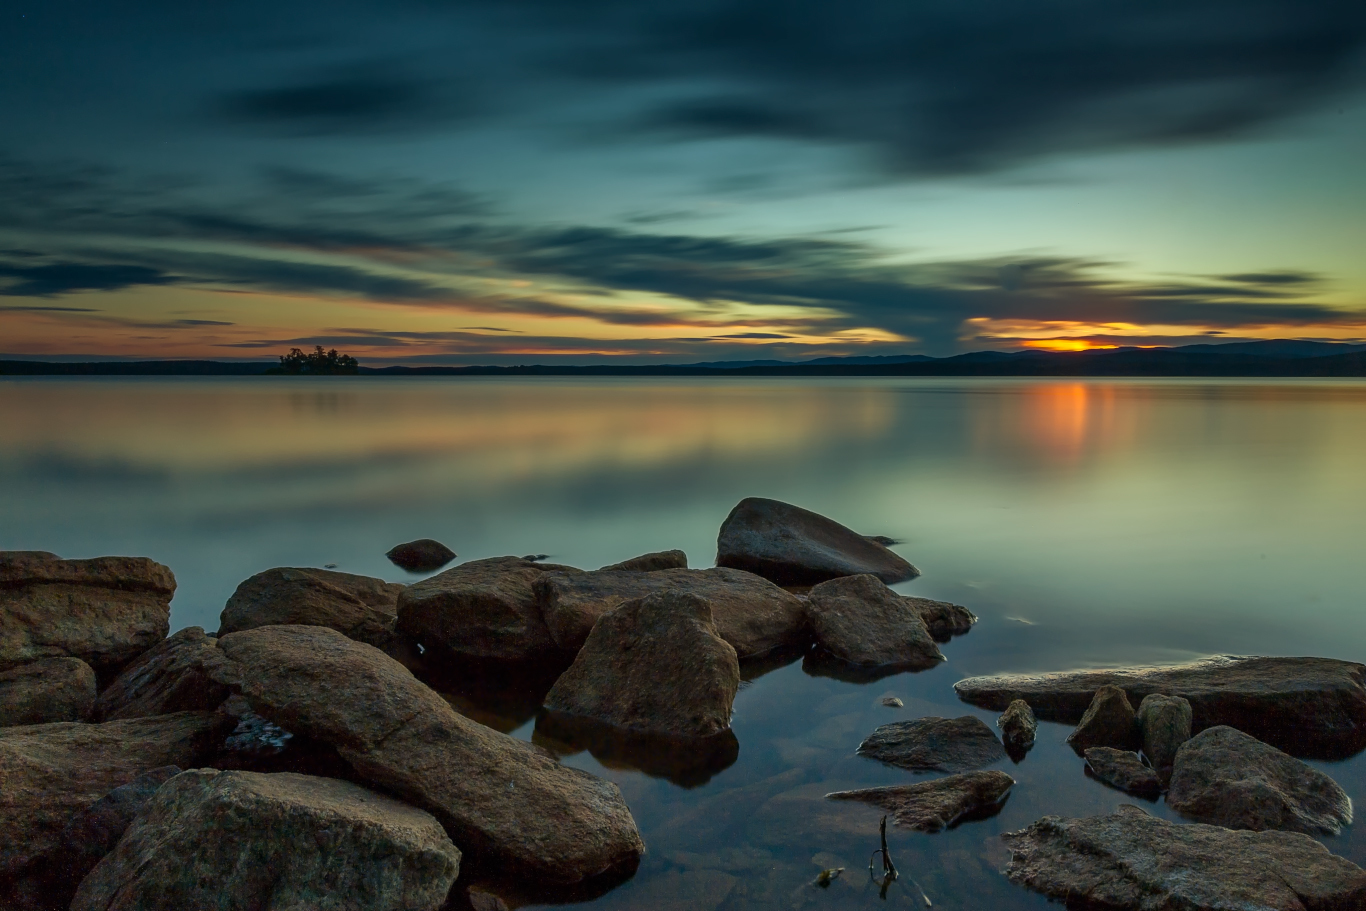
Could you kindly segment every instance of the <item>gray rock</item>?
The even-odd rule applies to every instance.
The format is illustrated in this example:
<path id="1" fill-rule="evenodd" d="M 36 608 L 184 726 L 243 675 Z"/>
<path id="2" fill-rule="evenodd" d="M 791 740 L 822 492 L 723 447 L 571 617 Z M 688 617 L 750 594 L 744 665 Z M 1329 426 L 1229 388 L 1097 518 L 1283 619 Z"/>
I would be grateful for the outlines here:
<path id="1" fill-rule="evenodd" d="M 883 696 L 879 701 L 880 705 L 891 708 L 900 708 L 904 707 L 904 703 L 899 697 L 889 695 L 887 696 Z"/>
<path id="2" fill-rule="evenodd" d="M 920 574 L 915 567 L 882 545 L 816 513 L 775 500 L 760 498 L 745 498 L 733 509 L 721 527 L 718 539 L 717 565 L 754 572 L 781 585 L 811 585 L 842 576 L 870 573 L 889 584 L 907 580 Z"/>
<path id="3" fill-rule="evenodd" d="M 1258 831 L 1274 829 L 1312 834 L 1337 834 L 1353 820 L 1352 800 L 1331 777 L 1280 751 L 1228 726 L 1215 726 L 1186 741 L 1178 750 L 1166 803 L 1185 817 L 1229 828 Z"/>
<path id="4" fill-rule="evenodd" d="M 988 726 L 975 716 L 964 716 L 954 719 L 927 717 L 883 725 L 859 745 L 857 754 L 913 771 L 963 772 L 982 768 L 1006 757 L 1002 744 Z"/>
<path id="5" fill-rule="evenodd" d="M 1003 743 L 1008 753 L 1021 754 L 1033 746 L 1037 730 L 1037 721 L 1028 703 L 1023 700 L 1014 700 L 997 719 L 997 726 L 1001 730 Z"/>
<path id="6" fill-rule="evenodd" d="M 1170 776 L 1173 761 L 1179 747 L 1191 738 L 1192 712 L 1189 702 L 1185 698 L 1151 694 L 1143 698 L 1136 713 L 1144 753 L 1150 764 L 1165 783 Z"/>
<path id="7" fill-rule="evenodd" d="M 967 819 L 985 818 L 999 811 L 1015 781 L 1004 772 L 993 770 L 952 775 L 936 780 L 905 785 L 835 792 L 826 795 L 827 799 L 860 801 L 887 810 L 897 826 L 931 832 L 948 827 Z"/>
<path id="8" fill-rule="evenodd" d="M 420 539 L 393 547 L 386 555 L 391 562 L 407 571 L 417 573 L 435 571 L 456 558 L 457 554 L 445 545 L 432 539 Z"/>
<path id="9" fill-rule="evenodd" d="M 89 720 L 94 710 L 97 686 L 95 672 L 79 658 L 64 657 L 43 659 L 0 672 L 0 727 L 56 722 Z"/>
<path id="10" fill-rule="evenodd" d="M 1366 872 L 1306 835 L 1280 832 L 1241 832 L 1208 825 L 1171 823 L 1152 817 L 1136 806 L 1121 806 L 1111 815 L 1077 819 L 1046 816 L 1024 830 L 1001 836 L 1013 855 L 1005 873 L 1013 881 L 1074 907 L 1127 911 L 1351 911 L 1366 908 Z"/>
<path id="11" fill-rule="evenodd" d="M 1075 724 L 1083 715 L 1097 689 L 1110 683 L 1124 689 L 1132 704 L 1155 692 L 1182 697 L 1192 705 L 1194 732 L 1225 723 L 1299 757 L 1346 758 L 1366 747 L 1366 665 L 1324 658 L 1221 657 L 1175 666 L 1086 671 L 1033 675 L 1004 675 L 964 679 L 954 686 L 960 698 L 979 707 L 1002 710 L 1014 699 L 1025 698 L 1040 719 Z"/>
<path id="12" fill-rule="evenodd" d="M 1087 765 L 1094 777 L 1114 787 L 1132 794 L 1153 799 L 1161 792 L 1162 783 L 1157 773 L 1144 764 L 1137 753 L 1105 747 L 1089 747 L 1084 753 Z"/>
<path id="13" fill-rule="evenodd" d="M 936 666 L 945 660 L 928 631 L 919 613 L 872 574 L 840 577 L 816 586 L 809 593 L 806 611 L 811 631 L 818 646 L 840 661 L 862 668 L 885 668 L 891 670 L 921 670 Z"/>
<path id="14" fill-rule="evenodd" d="M 933 639 L 941 643 L 947 642 L 953 637 L 969 632 L 978 619 L 971 611 L 960 605 L 928 599 L 908 596 L 901 596 L 905 603 L 919 614 Z"/>
<path id="15" fill-rule="evenodd" d="M 145 805 L 164 783 L 182 771 L 178 766 L 169 765 L 147 771 L 131 781 L 114 789 L 72 817 L 62 832 L 55 855 L 58 859 L 52 889 L 61 893 L 64 904 L 68 904 L 77 886 L 102 858 L 110 852 Z"/>
<path id="16" fill-rule="evenodd" d="M 600 571 L 641 572 L 647 572 L 671 569 L 686 569 L 688 565 L 686 554 L 681 550 L 674 550 L 644 554 L 622 562 L 602 567 Z"/>
<path id="17" fill-rule="evenodd" d="M 348 782 L 287 773 L 272 774 L 201 769 L 180 773 L 157 791 L 114 849 L 81 884 L 71 908 L 75 911 L 177 911 L 184 909 L 260 909 L 264 911 L 299 911 L 312 908 L 367 911 L 437 911 L 459 872 L 461 854 L 430 814 Z"/>
<path id="18" fill-rule="evenodd" d="M 1075 729 L 1067 738 L 1067 742 L 1080 756 L 1088 747 L 1105 746 L 1123 750 L 1136 749 L 1141 743 L 1135 713 L 1123 690 L 1116 686 L 1104 685 L 1097 690 L 1088 708 Z"/>
<path id="19" fill-rule="evenodd" d="M 387 646 L 394 632 L 398 599 L 405 586 L 375 578 L 321 569 L 281 567 L 258 573 L 240 584 L 228 601 L 220 617 L 219 636 L 269 625 L 311 625 L 328 627 L 354 639 L 382 648 Z"/>
<path id="20" fill-rule="evenodd" d="M 180 711 L 207 711 L 215 709 L 228 696 L 226 688 L 210 680 L 200 669 L 204 655 L 213 651 L 216 639 L 206 636 L 201 627 L 188 627 L 179 631 L 146 652 L 121 672 L 100 695 L 96 705 L 96 717 L 103 721 L 168 714 Z"/>

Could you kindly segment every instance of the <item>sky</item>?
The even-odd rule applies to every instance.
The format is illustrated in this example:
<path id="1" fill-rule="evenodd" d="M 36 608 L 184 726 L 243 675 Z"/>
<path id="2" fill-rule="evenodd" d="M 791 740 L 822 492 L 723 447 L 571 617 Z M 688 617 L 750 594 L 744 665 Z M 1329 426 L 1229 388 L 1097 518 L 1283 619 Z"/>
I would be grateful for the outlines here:
<path id="1" fill-rule="evenodd" d="M 927 0 L 728 0 L 578 0 L 411 0 L 205 4 L 3 0 L 0 42 L 0 357 L 272 359 L 292 347 L 332 346 L 369 364 L 661 363 L 1194 343 L 1273 338 L 1366 342 L 1366 3 L 1247 0 Z"/>

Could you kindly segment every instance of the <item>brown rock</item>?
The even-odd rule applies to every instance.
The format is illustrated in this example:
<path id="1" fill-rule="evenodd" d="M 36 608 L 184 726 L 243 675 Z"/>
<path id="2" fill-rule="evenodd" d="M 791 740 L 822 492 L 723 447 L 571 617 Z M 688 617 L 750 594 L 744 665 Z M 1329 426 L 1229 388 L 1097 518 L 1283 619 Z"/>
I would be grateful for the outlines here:
<path id="1" fill-rule="evenodd" d="M 1081 756 L 1088 747 L 1104 746 L 1122 750 L 1136 749 L 1141 743 L 1134 711 L 1122 689 L 1116 686 L 1104 685 L 1097 690 L 1088 708 L 1075 729 L 1067 738 L 1067 742 Z"/>
<path id="2" fill-rule="evenodd" d="M 997 719 L 997 726 L 1001 729 L 1003 743 L 1008 753 L 1021 754 L 1033 747 L 1037 730 L 1037 721 L 1028 703 L 1023 700 L 1014 700 Z"/>
<path id="3" fill-rule="evenodd" d="M 0 672 L 0 727 L 70 721 L 87 721 L 91 716 L 95 705 L 97 684 L 94 671 L 83 661 L 77 658 L 47 658 Z"/>
<path id="4" fill-rule="evenodd" d="M 441 907 L 459 870 L 461 856 L 432 815 L 351 783 L 288 773 L 271 774 L 201 769 L 184 772 L 162 786 L 111 852 L 82 883 L 72 905 L 73 911 L 177 911 L 194 908 L 235 908 L 280 911 L 309 908 L 343 908 L 370 911 L 433 911 Z"/>
<path id="5" fill-rule="evenodd" d="M 721 637 L 731 644 L 741 659 L 756 657 L 806 640 L 806 618 L 801 600 L 754 574 L 732 569 L 670 569 L 647 572 L 611 571 L 542 575 L 535 587 L 551 634 L 562 649 L 573 651 L 581 647 L 597 619 L 622 604 L 656 592 L 677 589 L 701 596 L 711 603 L 714 621 Z"/>
<path id="6" fill-rule="evenodd" d="M 775 500 L 760 498 L 745 498 L 733 509 L 721 527 L 718 539 L 717 565 L 754 572 L 781 585 L 811 585 L 843 576 L 871 573 L 889 585 L 920 575 L 916 568 L 881 544 L 862 536 L 824 516 Z"/>
<path id="7" fill-rule="evenodd" d="M 1151 693 L 1143 699 L 1136 713 L 1136 719 L 1145 755 L 1164 783 L 1170 778 L 1172 764 L 1179 747 L 1191 738 L 1192 710 L 1188 701 L 1183 698 Z"/>
<path id="8" fill-rule="evenodd" d="M 1280 751 L 1228 726 L 1215 726 L 1186 741 L 1178 750 L 1166 803 L 1187 818 L 1228 828 L 1258 831 L 1273 829 L 1305 833 L 1338 835 L 1343 826 L 1353 822 L 1352 800 L 1331 777 Z"/>
<path id="9" fill-rule="evenodd" d="M 205 655 L 213 653 L 216 639 L 206 636 L 201 627 L 189 627 L 177 632 L 135 660 L 101 693 L 96 705 L 96 715 L 101 720 L 155 716 L 182 711 L 207 711 L 216 708 L 227 696 L 227 689 L 211 680 L 200 670 Z"/>
<path id="10" fill-rule="evenodd" d="M 687 737 L 707 737 L 729 729 L 732 706 L 740 681 L 736 650 L 720 637 L 714 624 L 710 601 L 685 591 L 668 590 L 625 603 L 599 618 L 570 668 L 558 679 L 545 699 L 545 706 L 552 711 L 587 717 L 627 729 Z"/>
<path id="11" fill-rule="evenodd" d="M 987 725 L 973 715 L 952 719 L 928 717 L 882 725 L 858 747 L 857 754 L 913 771 L 963 772 L 978 769 L 1002 759 L 1006 756 L 1001 743 Z"/>
<path id="12" fill-rule="evenodd" d="M 420 539 L 393 547 L 386 555 L 394 564 L 408 571 L 417 573 L 435 571 L 457 557 L 456 553 L 440 542 L 430 539 Z"/>
<path id="13" fill-rule="evenodd" d="M 1154 798 L 1161 792 L 1162 784 L 1157 772 L 1142 763 L 1138 753 L 1105 747 L 1089 747 L 1084 753 L 1088 768 L 1094 777 L 1116 788 L 1143 797 Z"/>
<path id="14" fill-rule="evenodd" d="M 563 767 L 544 751 L 459 716 L 441 697 L 380 651 L 321 627 L 277 626 L 231 634 L 217 640 L 221 659 L 211 667 L 212 676 L 245 696 L 255 711 L 292 733 L 333 745 L 357 776 L 435 814 L 475 867 L 552 884 L 569 884 L 634 863 L 643 849 L 635 824 L 616 786 L 579 770 Z"/>
<path id="15" fill-rule="evenodd" d="M 918 613 L 933 639 L 940 643 L 948 642 L 952 637 L 968 633 L 979 618 L 965 607 L 947 602 L 908 596 L 900 596 L 907 605 Z"/>
<path id="16" fill-rule="evenodd" d="M 396 621 L 398 599 L 405 586 L 375 578 L 321 569 L 281 567 L 256 574 L 239 585 L 221 613 L 219 636 L 269 625 L 312 625 L 328 627 L 354 639 L 383 648 L 390 642 Z"/>
<path id="17" fill-rule="evenodd" d="M 835 792 L 826 795 L 827 799 L 854 800 L 871 804 L 887 811 L 898 826 L 931 832 L 950 827 L 963 820 L 985 818 L 998 812 L 1016 781 L 1004 772 L 993 770 L 958 774 L 935 780 L 906 785 Z"/>
<path id="18" fill-rule="evenodd" d="M 1138 807 L 1125 805 L 1109 815 L 1080 819 L 1046 816 L 1024 830 L 1002 835 L 1013 856 L 1005 872 L 1012 881 L 1075 907 L 1127 911 L 1258 909 L 1262 911 L 1343 911 L 1366 908 L 1366 871 L 1335 855 L 1307 835 L 1278 832 L 1239 832 L 1209 825 L 1175 824 L 1151 817 Z"/>
<path id="19" fill-rule="evenodd" d="M 120 785 L 128 783 L 144 772 L 164 765 L 195 766 L 212 757 L 225 732 L 225 718 L 214 713 L 188 712 L 151 718 L 116 721 L 101 724 L 57 723 L 0 729 L 0 819 L 5 820 L 5 837 L 0 840 L 0 877 L 9 876 L 51 856 L 72 816 Z"/>
<path id="20" fill-rule="evenodd" d="M 681 550 L 674 550 L 644 554 L 622 562 L 602 567 L 599 571 L 647 572 L 671 569 L 687 569 L 688 565 L 686 554 Z"/>
<path id="21" fill-rule="evenodd" d="M 839 577 L 811 588 L 806 608 L 809 625 L 818 646 L 840 661 L 862 668 L 885 668 L 889 670 L 923 670 L 937 665 L 945 660 L 927 630 L 920 613 L 872 574 Z"/>
<path id="22" fill-rule="evenodd" d="M 78 657 L 102 674 L 118 668 L 163 639 L 169 628 L 169 605 L 176 586 L 170 569 L 145 558 L 113 557 L 66 561 L 41 552 L 4 552 L 0 554 L 0 670 L 49 657 Z"/>

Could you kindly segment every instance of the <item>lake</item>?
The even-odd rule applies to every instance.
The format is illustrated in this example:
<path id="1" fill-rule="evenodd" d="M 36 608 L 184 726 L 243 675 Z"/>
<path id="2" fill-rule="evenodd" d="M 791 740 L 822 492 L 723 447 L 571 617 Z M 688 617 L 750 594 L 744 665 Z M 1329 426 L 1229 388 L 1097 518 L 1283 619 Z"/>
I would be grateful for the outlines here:
<path id="1" fill-rule="evenodd" d="M 822 801 L 826 791 L 912 781 L 915 776 L 854 755 L 855 746 L 879 724 L 926 715 L 996 717 L 958 702 L 951 684 L 968 675 L 1187 660 L 1215 654 L 1314 655 L 1360 661 L 1366 653 L 1366 381 L 1209 380 L 356 378 L 4 379 L 0 387 L 0 549 L 50 550 L 68 558 L 121 553 L 153 557 L 177 573 L 171 626 L 216 628 L 223 605 L 240 580 L 271 566 L 326 566 L 402 582 L 415 581 L 383 557 L 397 542 L 436 537 L 467 559 L 535 553 L 589 569 L 649 551 L 683 548 L 695 568 L 713 565 L 717 528 L 743 496 L 775 497 L 827 515 L 865 534 L 889 535 L 924 575 L 896 590 L 967 605 L 981 622 L 942 648 L 949 661 L 933 670 L 858 684 L 806 673 L 798 660 L 747 681 L 734 704 L 739 757 L 686 786 L 581 752 L 562 759 L 618 783 L 650 849 L 633 880 L 591 903 L 598 908 L 787 908 L 924 907 L 912 877 L 939 909 L 1040 908 L 1048 904 L 998 874 L 1008 857 L 996 836 L 1048 814 L 1095 815 L 1130 801 L 1173 819 L 1162 803 L 1139 802 L 1090 779 L 1063 740 L 1070 728 L 1041 722 L 1038 745 L 1019 763 L 1002 765 L 1018 782 L 1000 815 L 932 835 L 889 830 L 890 852 L 904 875 L 882 899 L 865 872 L 881 813 L 861 805 Z M 453 692 L 456 708 L 526 740 L 535 737 L 534 705 Z M 1315 762 L 1357 799 L 1366 794 L 1366 764 L 1360 756 L 1340 763 Z M 1324 844 L 1366 867 L 1366 841 L 1350 829 Z M 822 866 L 848 868 L 827 890 L 810 884 Z M 902 698 L 903 710 L 878 704 L 885 693 Z"/>

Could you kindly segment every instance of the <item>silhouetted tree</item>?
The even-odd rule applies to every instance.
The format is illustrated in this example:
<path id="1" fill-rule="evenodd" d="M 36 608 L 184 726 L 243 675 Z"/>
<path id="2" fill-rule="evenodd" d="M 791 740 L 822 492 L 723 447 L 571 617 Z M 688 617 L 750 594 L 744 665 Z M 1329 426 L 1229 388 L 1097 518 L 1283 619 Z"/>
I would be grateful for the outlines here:
<path id="1" fill-rule="evenodd" d="M 298 348 L 292 348 L 287 355 L 280 356 L 280 367 L 270 372 L 296 375 L 320 375 L 357 374 L 359 364 L 357 359 L 348 355 L 339 354 L 336 349 L 325 351 L 322 346 L 316 346 L 312 353 L 306 353 Z"/>

